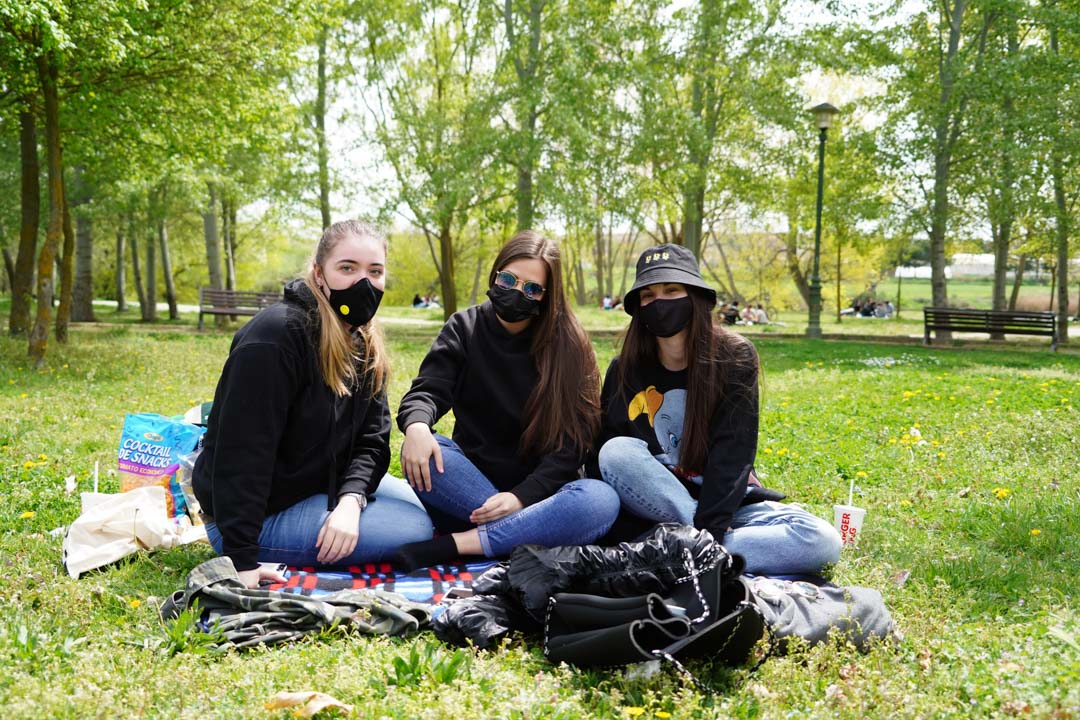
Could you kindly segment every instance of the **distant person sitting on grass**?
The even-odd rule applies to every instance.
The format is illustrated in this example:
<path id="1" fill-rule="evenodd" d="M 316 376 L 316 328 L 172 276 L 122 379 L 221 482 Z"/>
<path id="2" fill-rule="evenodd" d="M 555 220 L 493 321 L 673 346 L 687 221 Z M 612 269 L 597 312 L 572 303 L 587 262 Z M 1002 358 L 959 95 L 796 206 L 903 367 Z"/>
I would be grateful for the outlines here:
<path id="1" fill-rule="evenodd" d="M 412 307 L 415 309 L 423 308 L 427 307 L 427 303 L 425 299 L 421 297 L 417 292 L 412 301 Z"/>
<path id="2" fill-rule="evenodd" d="M 377 229 L 354 220 L 332 224 L 323 234 L 305 278 L 286 284 L 283 300 L 263 310 L 236 333 L 216 390 L 203 450 L 193 469 L 194 490 L 207 517 L 206 534 L 217 553 L 231 558 L 242 582 L 253 589 L 262 580 L 284 580 L 274 571 L 262 568 L 260 561 L 303 566 L 360 564 L 387 560 L 401 544 L 432 538 L 431 519 L 404 482 L 385 475 L 390 461 L 390 416 L 386 395 L 389 361 L 380 329 L 372 322 L 383 295 L 386 273 L 386 239 Z"/>
<path id="3" fill-rule="evenodd" d="M 758 303 L 754 311 L 754 321 L 758 324 L 769 324 L 769 318 L 767 313 L 763 307 L 762 304 Z"/>

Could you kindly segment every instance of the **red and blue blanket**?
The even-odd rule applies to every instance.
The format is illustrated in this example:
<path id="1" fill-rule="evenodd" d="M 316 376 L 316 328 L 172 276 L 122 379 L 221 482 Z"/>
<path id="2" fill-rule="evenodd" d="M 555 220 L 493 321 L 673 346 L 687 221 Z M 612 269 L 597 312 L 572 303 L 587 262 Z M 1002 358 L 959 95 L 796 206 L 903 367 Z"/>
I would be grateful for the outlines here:
<path id="1" fill-rule="evenodd" d="M 470 588 L 474 578 L 494 565 L 494 561 L 452 563 L 408 572 L 397 570 L 389 563 L 374 563 L 335 569 L 317 569 L 313 567 L 290 567 L 285 574 L 287 582 L 270 585 L 268 589 L 311 596 L 317 596 L 348 589 L 376 588 L 399 594 L 414 602 L 429 603 L 438 603 L 451 588 Z"/>

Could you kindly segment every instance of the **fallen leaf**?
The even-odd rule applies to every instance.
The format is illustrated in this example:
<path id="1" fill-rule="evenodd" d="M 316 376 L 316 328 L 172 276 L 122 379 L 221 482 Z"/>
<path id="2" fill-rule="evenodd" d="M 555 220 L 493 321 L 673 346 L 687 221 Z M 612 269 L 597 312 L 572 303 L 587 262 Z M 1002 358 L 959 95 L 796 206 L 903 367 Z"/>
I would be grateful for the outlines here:
<path id="1" fill-rule="evenodd" d="M 294 707 L 293 714 L 298 717 L 311 717 L 326 710 L 334 710 L 341 711 L 347 714 L 352 712 L 353 707 L 343 703 L 331 696 L 317 691 L 307 691 L 295 692 L 281 691 L 274 696 L 263 706 L 268 710 L 274 710 Z"/>
<path id="2" fill-rule="evenodd" d="M 932 665 L 932 659 L 933 653 L 928 649 L 924 649 L 918 653 L 918 661 L 920 666 L 924 671 L 929 672 Z"/>
<path id="3" fill-rule="evenodd" d="M 858 673 L 858 665 L 853 662 L 843 666 L 839 669 L 839 677 L 845 681 L 849 681 L 855 678 Z"/>
<path id="4" fill-rule="evenodd" d="M 1011 661 L 1005 660 L 999 661 L 999 665 L 1003 671 L 1014 673 L 1023 671 L 1023 667 L 1017 663 Z"/>
<path id="5" fill-rule="evenodd" d="M 911 572 L 909 569 L 904 569 L 893 575 L 890 579 L 892 583 L 898 587 L 902 587 L 906 583 L 910 576 Z"/>
<path id="6" fill-rule="evenodd" d="M 1030 713 L 1031 709 L 1029 704 L 1027 702 L 1020 700 L 1013 700 L 1003 704 L 1002 709 L 1006 714 L 1015 716 Z"/>
<path id="7" fill-rule="evenodd" d="M 967 497 L 970 493 L 973 487 L 969 486 L 959 491 L 958 496 L 961 498 Z"/>

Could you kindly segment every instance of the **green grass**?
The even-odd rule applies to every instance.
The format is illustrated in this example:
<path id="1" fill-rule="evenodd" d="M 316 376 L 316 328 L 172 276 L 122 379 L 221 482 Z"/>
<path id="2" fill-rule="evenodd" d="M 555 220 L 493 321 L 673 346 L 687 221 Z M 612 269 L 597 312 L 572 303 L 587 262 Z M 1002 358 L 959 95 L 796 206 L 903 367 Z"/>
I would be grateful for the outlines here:
<path id="1" fill-rule="evenodd" d="M 643 708 L 642 717 L 706 718 L 867 717 L 1080 717 L 1080 614 L 1076 611 L 1080 560 L 1080 484 L 1076 467 L 1080 419 L 1080 358 L 1062 353 L 1005 351 L 982 346 L 962 351 L 854 342 L 817 342 L 755 335 L 764 368 L 763 413 L 758 468 L 766 482 L 825 518 L 856 480 L 856 503 L 869 509 L 861 545 L 845 551 L 832 576 L 839 582 L 879 588 L 907 639 L 898 647 L 878 647 L 865 654 L 836 645 L 771 659 L 755 673 L 696 665 L 693 670 L 720 691 L 706 696 L 669 670 L 649 678 L 548 666 L 533 640 L 515 639 L 498 651 L 457 653 L 426 634 L 410 641 L 327 636 L 276 649 L 215 657 L 183 626 L 167 632 L 156 619 L 155 604 L 183 583 L 187 571 L 212 554 L 206 546 L 145 554 L 74 582 L 60 567 L 60 539 L 48 532 L 76 518 L 78 496 L 64 494 L 64 478 L 73 473 L 85 492 L 95 460 L 102 467 L 102 490 L 116 490 L 116 445 L 125 412 L 177 413 L 211 396 L 231 338 L 225 333 L 131 326 L 74 330 L 70 345 L 50 345 L 47 370 L 30 370 L 24 340 L 0 339 L 0 552 L 0 706 L 9 717 L 287 717 L 262 707 L 278 690 L 321 690 L 355 706 L 357 717 L 426 718 L 626 718 Z M 395 408 L 439 326 L 437 313 L 424 324 L 387 322 L 394 364 L 390 401 Z M 619 328 L 615 313 L 583 312 L 587 326 Z M 596 349 L 604 366 L 615 351 L 611 333 L 597 333 Z M 394 431 L 394 470 L 400 436 Z"/>

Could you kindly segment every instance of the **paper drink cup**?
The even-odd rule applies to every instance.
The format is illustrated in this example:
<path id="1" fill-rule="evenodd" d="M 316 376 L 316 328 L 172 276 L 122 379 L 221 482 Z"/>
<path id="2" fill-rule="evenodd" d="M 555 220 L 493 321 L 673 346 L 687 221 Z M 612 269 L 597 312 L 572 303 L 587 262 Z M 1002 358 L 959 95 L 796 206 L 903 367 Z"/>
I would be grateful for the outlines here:
<path id="1" fill-rule="evenodd" d="M 856 544 L 861 533 L 866 510 L 855 506 L 847 505 L 834 505 L 834 526 L 840 534 L 843 545 Z"/>

